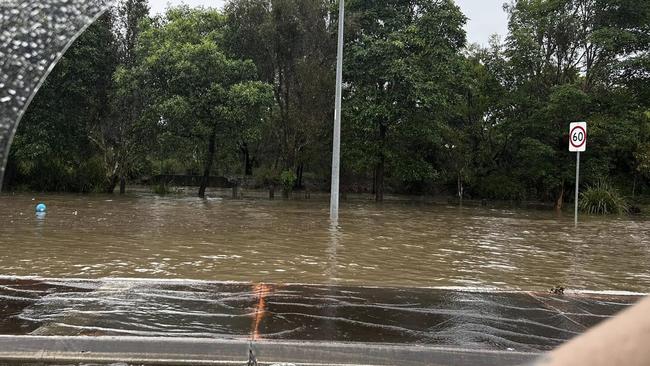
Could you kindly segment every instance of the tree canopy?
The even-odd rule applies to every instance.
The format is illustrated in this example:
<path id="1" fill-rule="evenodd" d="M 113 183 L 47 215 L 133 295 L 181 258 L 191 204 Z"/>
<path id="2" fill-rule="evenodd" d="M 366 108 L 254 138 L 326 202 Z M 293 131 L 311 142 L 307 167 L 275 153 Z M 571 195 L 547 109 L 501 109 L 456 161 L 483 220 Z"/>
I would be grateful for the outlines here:
<path id="1" fill-rule="evenodd" d="M 650 175 L 650 3 L 631 0 L 512 0 L 503 7 L 509 16 L 508 35 L 503 39 L 493 37 L 489 45 L 468 45 L 464 29 L 467 19 L 453 0 L 348 0 L 347 5 L 344 70 L 342 190 L 350 192 L 372 192 L 378 201 L 387 193 L 444 194 L 468 198 L 547 201 L 561 207 L 572 195 L 574 156 L 568 152 L 568 124 L 587 120 L 590 139 L 583 170 L 586 185 L 606 180 L 629 195 L 647 194 Z M 121 0 L 115 10 L 101 18 L 82 35 L 58 64 L 32 104 L 15 139 L 6 182 L 9 187 L 42 190 L 109 191 L 148 176 L 163 174 L 188 174 L 202 177 L 199 193 L 203 197 L 210 176 L 247 177 L 259 186 L 279 181 L 282 172 L 292 171 L 296 188 L 328 189 L 336 50 L 337 3 L 327 0 L 230 0 L 222 10 L 176 6 L 160 16 L 150 17 L 146 0 Z"/>

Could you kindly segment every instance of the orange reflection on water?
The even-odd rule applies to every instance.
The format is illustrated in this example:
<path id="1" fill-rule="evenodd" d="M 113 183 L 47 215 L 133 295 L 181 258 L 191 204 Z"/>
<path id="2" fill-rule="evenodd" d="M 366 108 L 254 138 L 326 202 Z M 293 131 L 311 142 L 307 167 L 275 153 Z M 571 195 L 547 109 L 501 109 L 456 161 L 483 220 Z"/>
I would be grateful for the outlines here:
<path id="1" fill-rule="evenodd" d="M 255 308 L 254 319 L 252 330 L 252 340 L 256 340 L 260 339 L 259 328 L 262 320 L 266 312 L 266 305 L 265 300 L 267 296 L 273 292 L 273 287 L 269 285 L 265 284 L 258 284 L 253 286 L 253 292 L 257 297 L 258 301 Z"/>

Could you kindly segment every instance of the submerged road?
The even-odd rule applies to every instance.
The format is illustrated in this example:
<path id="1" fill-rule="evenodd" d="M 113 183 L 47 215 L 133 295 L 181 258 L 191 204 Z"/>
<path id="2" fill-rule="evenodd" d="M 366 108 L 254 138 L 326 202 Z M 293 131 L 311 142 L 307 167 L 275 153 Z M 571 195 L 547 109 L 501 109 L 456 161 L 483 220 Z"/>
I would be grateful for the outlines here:
<path id="1" fill-rule="evenodd" d="M 0 335 L 55 336 L 120 336 L 198 338 L 238 341 L 291 341 L 360 343 L 448 347 L 466 350 L 493 351 L 538 352 L 550 350 L 635 303 L 641 296 L 635 295 L 569 293 L 561 296 L 536 292 L 500 292 L 440 289 L 355 287 L 196 282 L 190 281 L 92 280 L 45 280 L 22 278 L 0 280 Z"/>

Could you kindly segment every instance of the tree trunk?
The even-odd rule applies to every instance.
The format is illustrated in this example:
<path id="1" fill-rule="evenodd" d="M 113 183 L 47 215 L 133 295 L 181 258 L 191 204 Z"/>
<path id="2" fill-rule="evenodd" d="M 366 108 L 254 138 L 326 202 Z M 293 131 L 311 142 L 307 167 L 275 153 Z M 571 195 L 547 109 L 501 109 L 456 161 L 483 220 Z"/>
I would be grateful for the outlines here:
<path id="1" fill-rule="evenodd" d="M 296 169 L 296 178 L 297 176 L 295 188 L 298 189 L 302 189 L 303 187 L 303 178 L 304 164 L 302 163 L 298 165 Z"/>
<path id="2" fill-rule="evenodd" d="M 375 198 L 376 202 L 383 202 L 384 198 L 384 187 L 385 159 L 385 155 L 383 150 L 385 137 L 386 137 L 386 127 L 384 124 L 380 124 L 380 147 L 379 160 L 376 169 Z"/>
<path id="3" fill-rule="evenodd" d="M 108 183 L 106 187 L 106 193 L 111 194 L 113 194 L 117 185 L 118 181 L 118 177 L 117 175 L 113 175 Z"/>
<path id="4" fill-rule="evenodd" d="M 126 193 L 126 179 L 125 177 L 121 177 L 120 180 L 120 195 L 122 195 Z"/>
<path id="5" fill-rule="evenodd" d="M 376 177 L 375 198 L 376 202 L 383 202 L 384 198 L 384 171 L 385 159 L 382 153 L 380 161 L 377 165 L 376 169 L 377 173 Z"/>
<path id="6" fill-rule="evenodd" d="M 459 199 L 459 203 L 462 207 L 463 202 L 464 190 L 462 178 L 461 174 L 459 172 L 458 176 L 457 185 Z"/>
<path id="7" fill-rule="evenodd" d="M 564 185 L 564 183 L 562 183 L 560 187 L 560 191 L 554 205 L 555 210 L 559 211 L 562 210 L 563 206 L 565 190 Z"/>
<path id="8" fill-rule="evenodd" d="M 241 148 L 242 151 L 244 156 L 245 174 L 247 176 L 252 176 L 253 174 L 253 160 L 251 159 L 249 150 L 247 144 L 243 144 Z"/>
<path id="9" fill-rule="evenodd" d="M 209 183 L 209 179 L 211 172 L 214 158 L 216 149 L 216 136 L 217 128 L 215 123 L 209 139 L 208 151 L 206 156 L 206 160 L 204 168 L 204 171 L 198 195 L 201 198 L 205 198 L 206 189 Z"/>

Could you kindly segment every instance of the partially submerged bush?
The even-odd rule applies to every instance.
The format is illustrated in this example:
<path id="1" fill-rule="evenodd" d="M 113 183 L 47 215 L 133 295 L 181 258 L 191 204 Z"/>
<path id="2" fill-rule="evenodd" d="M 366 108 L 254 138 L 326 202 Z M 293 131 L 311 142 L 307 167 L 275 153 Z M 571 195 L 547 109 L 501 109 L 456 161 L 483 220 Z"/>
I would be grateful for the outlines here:
<path id="1" fill-rule="evenodd" d="M 154 185 L 152 188 L 153 193 L 159 195 L 166 195 L 170 193 L 171 193 L 171 191 L 167 185 L 168 184 L 162 183 L 161 183 Z"/>
<path id="2" fill-rule="evenodd" d="M 255 170 L 254 175 L 257 182 L 265 187 L 276 186 L 280 184 L 280 173 L 271 166 L 269 167 L 261 167 Z"/>
<path id="3" fill-rule="evenodd" d="M 285 197 L 289 195 L 293 189 L 296 182 L 297 178 L 296 174 L 291 170 L 286 170 L 281 173 L 280 178 L 280 182 L 282 186 Z"/>
<path id="4" fill-rule="evenodd" d="M 621 196 L 618 191 L 607 182 L 601 181 L 590 187 L 580 195 L 580 199 L 579 206 L 581 211 L 591 214 L 596 214 L 601 215 L 626 213 L 629 211 L 629 207 L 624 197 Z"/>

